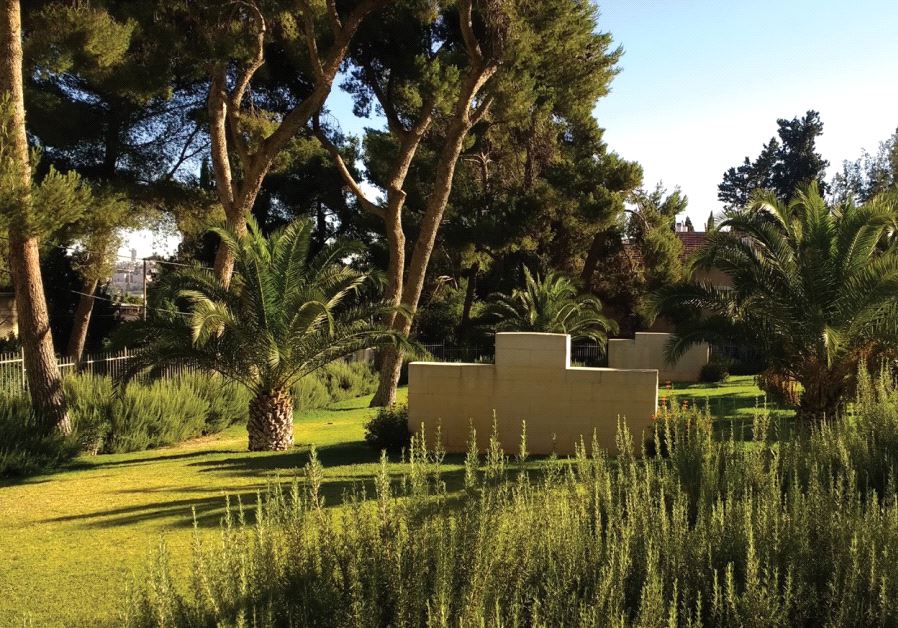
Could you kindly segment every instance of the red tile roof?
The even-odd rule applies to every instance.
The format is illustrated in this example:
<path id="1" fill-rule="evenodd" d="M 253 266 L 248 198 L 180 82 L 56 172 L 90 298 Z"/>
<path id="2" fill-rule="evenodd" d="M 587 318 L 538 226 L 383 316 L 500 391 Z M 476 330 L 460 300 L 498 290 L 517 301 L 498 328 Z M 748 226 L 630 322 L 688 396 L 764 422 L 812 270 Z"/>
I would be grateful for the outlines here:
<path id="1" fill-rule="evenodd" d="M 690 232 L 686 231 L 678 231 L 676 234 L 683 245 L 683 249 L 680 257 L 681 261 L 685 261 L 693 254 L 705 246 L 707 239 L 707 232 L 701 231 L 694 231 Z M 636 245 L 629 243 L 624 243 L 624 250 L 628 258 L 634 265 L 642 263 L 642 253 Z"/>
<path id="2" fill-rule="evenodd" d="M 683 245 L 683 256 L 688 257 L 705 246 L 707 239 L 707 234 L 703 231 L 701 232 L 696 231 L 692 232 L 676 232 Z"/>

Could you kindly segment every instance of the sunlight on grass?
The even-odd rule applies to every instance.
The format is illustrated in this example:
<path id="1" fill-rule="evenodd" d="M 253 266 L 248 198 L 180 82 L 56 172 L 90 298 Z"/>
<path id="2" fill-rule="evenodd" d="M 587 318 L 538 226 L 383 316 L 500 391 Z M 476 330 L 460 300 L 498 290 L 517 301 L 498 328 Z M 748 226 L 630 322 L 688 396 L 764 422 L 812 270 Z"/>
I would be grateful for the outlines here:
<path id="1" fill-rule="evenodd" d="M 142 452 L 80 458 L 53 475 L 0 484 L 0 546 L 4 547 L 4 565 L 0 573 L 0 625 L 19 624 L 24 613 L 30 616 L 35 626 L 115 624 L 116 597 L 123 595 L 131 579 L 140 575 L 160 537 L 164 536 L 176 569 L 183 572 L 187 566 L 194 511 L 201 534 L 217 529 L 227 495 L 250 506 L 271 481 L 287 481 L 307 463 L 308 445 L 314 441 L 326 474 L 324 493 L 328 505 L 339 505 L 344 492 L 364 482 L 370 495 L 379 455 L 365 446 L 363 424 L 375 411 L 368 408 L 369 396 L 336 404 L 328 409 L 298 414 L 295 425 L 297 447 L 287 452 L 246 452 L 246 429 L 238 426 L 213 437 L 198 439 L 178 446 Z M 674 387 L 677 402 L 708 403 L 718 422 L 751 417 L 761 394 L 749 378 L 736 378 L 721 386 L 696 385 Z M 446 468 L 450 490 L 455 482 L 452 474 L 462 469 L 461 459 L 449 458 Z M 407 390 L 400 390 L 400 400 L 405 402 Z"/>

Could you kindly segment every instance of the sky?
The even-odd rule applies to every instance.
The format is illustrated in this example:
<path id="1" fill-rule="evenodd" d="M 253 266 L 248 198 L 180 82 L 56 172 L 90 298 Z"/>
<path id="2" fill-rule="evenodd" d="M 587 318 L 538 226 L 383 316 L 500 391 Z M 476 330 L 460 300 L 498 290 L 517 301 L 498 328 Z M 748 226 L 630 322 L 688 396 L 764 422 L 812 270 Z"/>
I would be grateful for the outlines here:
<path id="1" fill-rule="evenodd" d="M 830 176 L 848 159 L 855 160 L 864 148 L 872 152 L 898 128 L 898 0 L 715 0 L 601 0 L 599 28 L 612 34 L 616 45 L 624 46 L 624 54 L 610 94 L 599 102 L 594 111 L 610 149 L 643 165 L 647 188 L 661 181 L 668 189 L 679 185 L 689 198 L 688 213 L 697 229 L 704 225 L 710 212 L 723 209 L 715 196 L 724 170 L 741 163 L 744 157 L 756 158 L 762 147 L 777 131 L 776 119 L 800 116 L 810 109 L 819 111 L 825 128 L 817 148 L 830 163 Z M 336 86 L 327 103 L 345 132 L 361 133 L 365 126 L 381 126 L 383 121 L 353 118 L 350 98 Z M 169 240 L 155 242 L 145 233 L 130 237 L 125 248 L 137 247 L 139 256 L 170 251 L 176 242 Z"/>
<path id="2" fill-rule="evenodd" d="M 747 157 L 754 159 L 777 130 L 776 119 L 800 116 L 810 109 L 819 111 L 825 128 L 817 148 L 830 163 L 830 176 L 845 159 L 855 160 L 864 148 L 872 152 L 898 128 L 898 2 L 894 0 L 790 0 L 714 1 L 692 0 L 605 0 L 600 3 L 600 29 L 609 32 L 625 50 L 611 94 L 598 103 L 595 113 L 610 149 L 643 165 L 647 187 L 661 181 L 669 188 L 679 185 L 689 198 L 689 214 L 697 228 L 704 224 L 710 212 L 723 209 L 715 196 L 724 171 Z"/>

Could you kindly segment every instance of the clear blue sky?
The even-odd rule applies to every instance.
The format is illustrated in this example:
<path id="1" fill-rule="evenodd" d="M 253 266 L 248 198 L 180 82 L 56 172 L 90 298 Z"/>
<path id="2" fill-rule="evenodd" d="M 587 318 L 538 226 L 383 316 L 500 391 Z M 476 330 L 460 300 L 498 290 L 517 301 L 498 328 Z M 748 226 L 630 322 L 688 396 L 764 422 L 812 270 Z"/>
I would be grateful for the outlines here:
<path id="1" fill-rule="evenodd" d="M 825 128 L 818 147 L 833 169 L 845 159 L 856 159 L 863 148 L 872 151 L 898 127 L 898 2 L 894 0 L 779 0 L 730 1 L 690 0 L 651 1 L 609 0 L 600 3 L 600 29 L 610 32 L 626 51 L 611 92 L 594 110 L 611 149 L 644 165 L 646 185 L 662 180 L 669 187 L 680 185 L 691 201 L 689 212 L 698 229 L 712 209 L 720 210 L 715 191 L 725 169 L 759 153 L 763 143 L 776 133 L 776 118 L 799 116 L 809 109 L 819 110 Z"/>

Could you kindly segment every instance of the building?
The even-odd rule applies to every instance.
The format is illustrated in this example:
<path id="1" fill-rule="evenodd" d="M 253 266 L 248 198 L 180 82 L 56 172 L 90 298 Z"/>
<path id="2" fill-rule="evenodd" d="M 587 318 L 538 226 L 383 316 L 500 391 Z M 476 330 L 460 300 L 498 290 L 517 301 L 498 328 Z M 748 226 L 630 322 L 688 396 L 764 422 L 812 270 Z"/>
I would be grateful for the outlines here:
<path id="1" fill-rule="evenodd" d="M 676 233 L 682 244 L 683 248 L 680 259 L 684 263 L 688 262 L 694 255 L 706 245 L 708 232 L 702 231 L 692 231 L 686 230 L 682 223 L 677 223 Z M 712 268 L 710 269 L 699 269 L 693 272 L 691 280 L 702 283 L 707 282 L 718 288 L 727 288 L 732 286 L 731 278 L 719 269 Z M 624 255 L 632 268 L 639 268 L 642 263 L 642 255 L 639 247 L 630 243 L 624 243 Z M 672 323 L 664 318 L 659 316 L 649 328 L 642 331 L 655 332 L 670 332 L 674 331 Z"/>
<path id="2" fill-rule="evenodd" d="M 109 290 L 112 298 L 123 298 L 129 296 L 138 296 L 142 298 L 144 287 L 144 260 L 138 259 L 136 249 L 132 249 L 130 259 L 118 262 L 115 267 L 110 282 Z"/>

